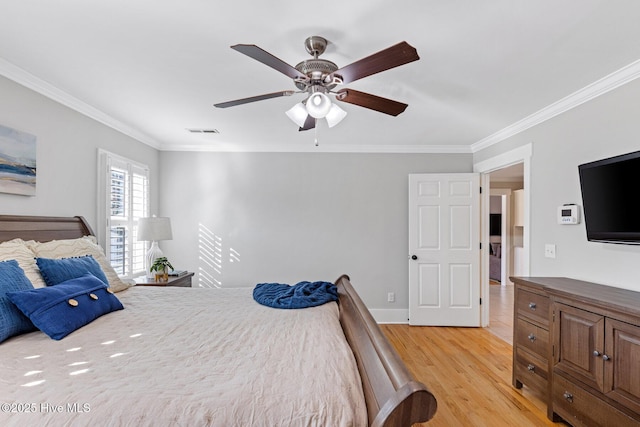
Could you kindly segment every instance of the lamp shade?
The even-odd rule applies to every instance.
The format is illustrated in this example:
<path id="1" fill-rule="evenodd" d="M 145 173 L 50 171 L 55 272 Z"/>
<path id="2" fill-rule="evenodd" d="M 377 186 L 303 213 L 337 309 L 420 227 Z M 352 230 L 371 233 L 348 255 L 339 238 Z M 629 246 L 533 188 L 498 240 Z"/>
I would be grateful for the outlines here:
<path id="1" fill-rule="evenodd" d="M 331 128 L 341 122 L 345 118 L 347 114 L 344 110 L 334 103 L 331 107 L 328 113 L 325 118 L 326 118 L 328 126 Z"/>
<path id="2" fill-rule="evenodd" d="M 172 232 L 170 218 L 166 217 L 157 217 L 152 217 L 139 218 L 138 222 L 138 228 L 137 241 L 149 241 L 172 240 Z"/>
<path id="3" fill-rule="evenodd" d="M 304 104 L 300 102 L 294 105 L 290 110 L 286 111 L 286 115 L 295 123 L 300 127 L 303 127 L 308 115 L 307 109 L 305 108 Z"/>
<path id="4" fill-rule="evenodd" d="M 324 118 L 328 114 L 330 110 L 332 105 L 331 101 L 328 96 L 320 92 L 316 92 L 311 94 L 307 100 L 306 105 L 307 112 L 314 118 Z"/>

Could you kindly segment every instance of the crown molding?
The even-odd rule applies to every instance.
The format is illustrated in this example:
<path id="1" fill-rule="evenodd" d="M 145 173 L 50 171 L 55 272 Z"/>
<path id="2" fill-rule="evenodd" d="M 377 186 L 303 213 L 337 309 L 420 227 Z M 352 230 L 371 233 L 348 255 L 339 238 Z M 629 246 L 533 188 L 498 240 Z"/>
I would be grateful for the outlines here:
<path id="1" fill-rule="evenodd" d="M 434 154 L 438 153 L 455 154 L 471 154 L 470 147 L 465 145 L 357 145 L 321 144 L 317 146 L 310 144 L 291 144 L 271 145 L 267 146 L 258 144 L 250 144 L 239 146 L 233 144 L 217 143 L 210 145 L 197 145 L 165 144 L 159 150 L 164 151 L 218 152 L 256 152 L 289 153 L 372 153 L 395 154 Z"/>
<path id="2" fill-rule="evenodd" d="M 49 83 L 16 66 L 0 57 L 0 75 L 5 77 L 63 105 L 74 110 L 115 130 L 159 150 L 160 144 L 152 138 L 115 119 L 109 115 L 86 103 L 61 90 Z"/>
<path id="3" fill-rule="evenodd" d="M 472 152 L 474 153 L 507 139 L 534 126 L 538 125 L 582 104 L 613 90 L 640 77 L 640 59 L 616 71 L 536 112 L 493 134 L 478 141 L 470 146 Z"/>

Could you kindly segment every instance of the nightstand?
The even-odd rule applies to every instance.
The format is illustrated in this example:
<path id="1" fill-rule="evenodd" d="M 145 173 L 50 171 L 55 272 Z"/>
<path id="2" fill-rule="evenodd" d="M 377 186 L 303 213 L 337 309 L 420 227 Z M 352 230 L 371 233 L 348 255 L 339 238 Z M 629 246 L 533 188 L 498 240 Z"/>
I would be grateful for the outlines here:
<path id="1" fill-rule="evenodd" d="M 194 274 L 193 272 L 189 272 L 185 274 L 180 276 L 169 276 L 168 281 L 163 281 L 157 282 L 153 279 L 142 276 L 134 278 L 137 286 L 161 286 L 184 287 L 191 287 L 191 281 Z"/>

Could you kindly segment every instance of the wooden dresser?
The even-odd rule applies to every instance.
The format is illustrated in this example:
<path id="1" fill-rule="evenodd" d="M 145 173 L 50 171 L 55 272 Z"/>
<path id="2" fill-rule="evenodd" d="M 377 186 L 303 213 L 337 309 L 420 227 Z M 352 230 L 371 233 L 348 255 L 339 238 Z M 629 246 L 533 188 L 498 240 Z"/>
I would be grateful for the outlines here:
<path id="1" fill-rule="evenodd" d="M 523 384 L 537 391 L 539 395 L 546 396 L 548 388 L 549 356 L 549 308 L 550 304 L 548 295 L 542 286 L 531 283 L 517 283 L 514 292 L 514 327 L 513 350 L 513 385 L 517 388 L 521 388 Z"/>
<path id="2" fill-rule="evenodd" d="M 513 363 L 513 384 L 517 389 L 526 386 L 536 391 L 546 400 L 549 419 L 561 418 L 574 426 L 640 426 L 640 293 L 573 279 L 552 277 L 512 277 L 515 287 Z"/>

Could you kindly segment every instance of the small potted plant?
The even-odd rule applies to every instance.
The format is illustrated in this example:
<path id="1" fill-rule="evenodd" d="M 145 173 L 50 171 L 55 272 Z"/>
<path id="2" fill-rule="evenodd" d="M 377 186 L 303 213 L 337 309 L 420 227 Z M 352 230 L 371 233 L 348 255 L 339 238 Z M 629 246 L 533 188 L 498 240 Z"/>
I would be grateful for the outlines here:
<path id="1" fill-rule="evenodd" d="M 166 257 L 159 257 L 161 258 L 156 258 L 150 268 L 151 272 L 155 271 L 155 277 L 156 281 L 168 281 L 168 273 L 169 269 L 174 270 L 173 266 L 171 264 Z"/>

